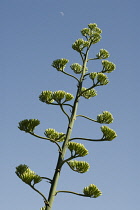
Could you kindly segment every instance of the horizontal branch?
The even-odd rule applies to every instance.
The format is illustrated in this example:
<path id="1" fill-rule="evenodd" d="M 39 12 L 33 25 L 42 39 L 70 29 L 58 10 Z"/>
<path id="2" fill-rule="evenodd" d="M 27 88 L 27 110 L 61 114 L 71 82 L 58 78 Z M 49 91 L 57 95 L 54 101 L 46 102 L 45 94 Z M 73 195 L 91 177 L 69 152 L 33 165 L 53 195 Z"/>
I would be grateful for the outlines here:
<path id="1" fill-rule="evenodd" d="M 71 191 L 65 191 L 61 190 L 63 191 L 56 191 L 56 196 L 58 192 L 59 193 L 60 192 L 65 193 L 69 193 L 81 196 L 86 197 L 90 197 L 83 194 L 78 193 Z M 92 198 L 91 196 L 90 198 Z"/>
<path id="2" fill-rule="evenodd" d="M 76 115 L 76 117 L 82 117 L 87 119 L 98 123 L 98 121 L 88 117 L 83 115 Z"/>
<path id="3" fill-rule="evenodd" d="M 65 104 L 64 102 L 62 103 L 48 103 L 46 104 L 54 105 L 58 105 L 61 106 L 59 105 L 70 106 L 72 108 L 74 107 L 70 104 Z"/>
<path id="4" fill-rule="evenodd" d="M 106 139 L 101 138 L 103 139 L 92 139 L 86 138 L 74 137 L 76 138 L 72 138 L 68 141 L 76 140 L 80 140 L 93 141 L 97 141 L 95 142 L 102 141 L 109 141 Z"/>
<path id="5" fill-rule="evenodd" d="M 88 59 L 87 62 L 91 60 L 98 60 L 100 58 L 90 58 L 92 59 Z"/>

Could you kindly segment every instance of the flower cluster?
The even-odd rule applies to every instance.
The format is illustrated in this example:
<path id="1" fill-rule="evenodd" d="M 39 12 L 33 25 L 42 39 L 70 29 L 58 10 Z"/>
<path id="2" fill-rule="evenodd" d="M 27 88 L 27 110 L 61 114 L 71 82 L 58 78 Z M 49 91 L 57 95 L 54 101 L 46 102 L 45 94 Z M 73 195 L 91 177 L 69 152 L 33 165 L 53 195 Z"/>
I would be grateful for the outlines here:
<path id="1" fill-rule="evenodd" d="M 44 133 L 46 137 L 51 139 L 52 140 L 59 142 L 61 142 L 65 140 L 65 134 L 64 133 L 60 133 L 58 132 L 54 129 L 48 128 L 50 129 L 46 129 Z"/>
<path id="2" fill-rule="evenodd" d="M 61 59 L 58 59 L 53 61 L 52 66 L 58 70 L 59 71 L 64 71 L 64 69 L 66 66 L 66 64 L 70 61 L 64 58 Z"/>
<path id="3" fill-rule="evenodd" d="M 100 49 L 99 53 L 95 56 L 99 59 L 105 59 L 109 57 L 110 57 L 110 55 L 108 51 L 104 49 Z"/>
<path id="4" fill-rule="evenodd" d="M 77 63 L 74 63 L 70 66 L 71 68 L 74 72 L 74 73 L 79 74 L 81 74 L 83 69 L 83 65 L 82 67 L 81 65 Z M 88 69 L 86 66 L 86 73 Z"/>
<path id="5" fill-rule="evenodd" d="M 73 99 L 74 97 L 73 95 L 64 91 L 60 90 L 54 92 L 50 91 L 42 91 L 42 92 L 39 97 L 40 101 L 44 102 L 48 104 L 52 103 L 54 100 L 58 103 L 61 103 L 62 98 L 63 99 L 63 103 L 64 103 Z"/>
<path id="6" fill-rule="evenodd" d="M 82 35 L 86 37 L 90 44 L 94 44 L 100 41 L 101 39 L 101 35 L 100 35 L 102 32 L 102 30 L 96 26 L 98 25 L 94 23 L 90 23 L 92 24 L 88 24 L 88 28 L 85 28 L 81 30 Z"/>
<path id="7" fill-rule="evenodd" d="M 82 90 L 81 95 L 82 96 L 87 99 L 88 99 L 97 95 L 97 93 L 95 89 L 93 89 L 93 88 L 88 90 L 84 87 L 83 86 L 81 92 Z"/>
<path id="8" fill-rule="evenodd" d="M 116 65 L 114 63 L 110 62 L 107 60 L 103 60 L 102 62 L 103 68 L 102 72 L 105 73 L 110 73 L 116 69 Z"/>
<path id="9" fill-rule="evenodd" d="M 92 184 L 90 184 L 90 185 L 84 188 L 83 191 L 84 195 L 87 195 L 85 196 L 96 198 L 102 195 L 102 192 L 98 189 L 96 185 Z"/>
<path id="10" fill-rule="evenodd" d="M 101 129 L 101 130 L 103 133 L 103 139 L 110 141 L 117 137 L 117 136 L 116 132 L 112 129 L 106 126 L 102 126 Z"/>
<path id="11" fill-rule="evenodd" d="M 82 157 L 88 154 L 88 151 L 83 144 L 74 142 L 69 142 L 68 144 L 68 148 L 74 156 L 78 157 Z"/>
<path id="12" fill-rule="evenodd" d="M 26 119 L 24 120 L 19 122 L 19 126 L 18 127 L 19 129 L 28 133 L 31 132 L 29 133 L 33 133 L 36 126 L 38 126 L 40 123 L 41 122 L 37 119 L 28 119 L 30 120 Z"/>
<path id="13" fill-rule="evenodd" d="M 107 111 L 103 111 L 101 115 L 100 113 L 97 117 L 97 122 L 99 123 L 103 123 L 108 124 L 112 123 L 114 119 L 112 114 L 111 113 Z"/>
<path id="14" fill-rule="evenodd" d="M 24 164 L 23 166 L 22 164 L 17 167 L 16 168 L 16 172 L 15 172 L 20 179 L 24 182 L 29 185 L 31 185 L 31 182 L 33 182 L 33 186 L 34 185 L 42 181 L 42 178 L 39 176 L 26 165 Z"/>
<path id="15" fill-rule="evenodd" d="M 89 74 L 90 79 L 92 79 L 95 83 L 94 79 L 95 80 L 96 78 L 97 82 L 96 84 L 101 85 L 105 85 L 109 83 L 108 77 L 103 73 L 102 73 L 93 72 Z"/>
<path id="16" fill-rule="evenodd" d="M 72 48 L 78 52 L 82 52 L 82 51 L 85 47 L 89 47 L 90 43 L 89 42 L 82 39 L 79 39 L 77 40 L 73 43 Z"/>
<path id="17" fill-rule="evenodd" d="M 69 166 L 72 170 L 77 172 L 80 173 L 84 173 L 88 171 L 90 167 L 89 163 L 88 163 L 84 161 L 81 161 L 73 160 L 68 162 L 67 162 Z"/>

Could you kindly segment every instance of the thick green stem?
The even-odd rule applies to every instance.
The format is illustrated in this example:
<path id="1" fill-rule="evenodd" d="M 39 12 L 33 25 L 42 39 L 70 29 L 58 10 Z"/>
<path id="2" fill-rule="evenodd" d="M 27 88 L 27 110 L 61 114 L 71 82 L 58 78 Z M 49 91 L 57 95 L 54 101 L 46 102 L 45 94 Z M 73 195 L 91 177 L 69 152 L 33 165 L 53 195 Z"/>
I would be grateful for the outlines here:
<path id="1" fill-rule="evenodd" d="M 67 149 L 68 142 L 69 142 L 72 132 L 72 131 L 76 117 L 77 110 L 80 97 L 81 90 L 83 81 L 84 80 L 84 76 L 86 71 L 86 66 L 87 62 L 88 54 L 89 49 L 87 49 L 85 56 L 85 58 L 83 60 L 83 71 L 81 75 L 80 79 L 78 83 L 78 86 L 76 95 L 75 100 L 73 106 L 71 115 L 69 119 L 69 123 L 67 128 L 66 137 L 64 142 L 62 146 L 62 150 L 59 153 L 59 155 L 56 167 L 55 172 L 53 177 L 51 186 L 48 199 L 49 205 L 46 206 L 46 210 L 51 210 L 52 208 L 52 207 L 56 193 L 56 190 L 60 174 L 60 173 L 63 163 Z"/>

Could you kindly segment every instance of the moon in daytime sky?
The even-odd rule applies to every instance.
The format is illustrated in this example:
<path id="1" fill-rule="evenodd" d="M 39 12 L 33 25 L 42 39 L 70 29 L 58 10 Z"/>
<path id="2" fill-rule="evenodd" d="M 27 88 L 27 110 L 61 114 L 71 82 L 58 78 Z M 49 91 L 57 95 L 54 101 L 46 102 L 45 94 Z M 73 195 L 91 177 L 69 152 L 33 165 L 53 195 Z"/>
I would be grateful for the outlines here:
<path id="1" fill-rule="evenodd" d="M 64 12 L 60 12 L 61 15 L 64 16 Z"/>

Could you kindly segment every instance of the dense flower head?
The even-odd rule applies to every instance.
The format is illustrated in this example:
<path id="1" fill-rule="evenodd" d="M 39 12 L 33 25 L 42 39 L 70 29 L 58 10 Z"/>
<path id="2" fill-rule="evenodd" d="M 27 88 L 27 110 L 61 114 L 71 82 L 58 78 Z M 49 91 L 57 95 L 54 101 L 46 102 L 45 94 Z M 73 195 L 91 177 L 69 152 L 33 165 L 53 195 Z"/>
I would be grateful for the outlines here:
<path id="1" fill-rule="evenodd" d="M 28 119 L 30 120 L 26 119 L 24 120 L 19 122 L 19 126 L 18 127 L 19 129 L 28 133 L 30 132 L 33 133 L 36 126 L 38 126 L 40 123 L 41 122 L 37 119 Z"/>
<path id="2" fill-rule="evenodd" d="M 76 157 L 80 157 L 84 156 L 88 154 L 88 151 L 83 144 L 74 142 L 69 142 L 68 145 L 68 149 L 73 153 L 74 151 L 75 154 L 73 155 L 76 155 Z"/>
<path id="3" fill-rule="evenodd" d="M 42 178 L 39 176 L 26 165 L 24 164 L 23 166 L 22 164 L 17 167 L 16 168 L 16 172 L 15 172 L 20 179 L 24 182 L 29 185 L 31 185 L 31 183 L 32 181 L 34 185 L 40 182 L 41 180 L 42 182 Z"/>
<path id="4" fill-rule="evenodd" d="M 101 85 L 105 85 L 109 83 L 108 77 L 104 74 L 102 73 L 98 73 L 97 76 L 97 82 Z"/>
<path id="5" fill-rule="evenodd" d="M 42 91 L 42 92 L 39 97 L 40 101 L 44 102 L 48 104 L 50 104 L 55 101 L 59 104 L 63 99 L 63 103 L 69 101 L 73 99 L 75 97 L 70 93 L 68 93 L 62 90 L 55 91 L 53 92 L 48 90 L 46 91 Z"/>
<path id="6" fill-rule="evenodd" d="M 90 167 L 89 163 L 85 162 L 87 161 L 81 161 L 73 160 L 68 162 L 67 162 L 69 166 L 72 170 L 77 172 L 80 173 L 84 173 L 88 171 Z"/>
<path id="7" fill-rule="evenodd" d="M 103 133 L 103 139 L 110 141 L 117 137 L 117 135 L 115 131 L 107 126 L 103 126 L 102 125 L 101 130 Z"/>
<path id="8" fill-rule="evenodd" d="M 57 132 L 55 129 L 49 128 L 47 129 L 46 129 L 44 133 L 47 138 L 51 138 L 49 139 L 52 140 L 56 141 L 61 142 L 65 140 L 65 134 L 60 132 Z"/>
<path id="9" fill-rule="evenodd" d="M 105 59 L 109 57 L 110 57 L 110 55 L 108 51 L 104 49 L 100 49 L 99 53 L 95 56 L 99 59 Z"/>
<path id="10" fill-rule="evenodd" d="M 81 52 L 85 47 L 89 47 L 90 43 L 89 42 L 82 39 L 80 39 L 76 40 L 72 45 L 72 48 L 78 52 Z"/>
<path id="11" fill-rule="evenodd" d="M 85 196 L 96 198 L 100 196 L 101 194 L 102 196 L 102 192 L 98 189 L 96 185 L 92 184 L 90 184 L 90 185 L 84 188 L 83 191 L 84 195 L 87 195 Z"/>
<path id="12" fill-rule="evenodd" d="M 48 104 L 53 102 L 54 101 L 53 96 L 53 92 L 48 90 L 46 91 L 42 91 L 42 92 L 39 96 L 40 101 L 45 102 L 43 103 L 48 103 Z"/>
<path id="13" fill-rule="evenodd" d="M 102 62 L 103 68 L 102 72 L 105 73 L 110 73 L 116 69 L 116 65 L 114 63 L 110 62 L 107 60 L 103 60 Z"/>
<path id="14" fill-rule="evenodd" d="M 97 117 L 97 122 L 99 123 L 103 123 L 108 124 L 112 123 L 114 119 L 112 114 L 111 113 L 107 111 L 103 111 L 101 115 L 100 113 Z"/>
<path id="15" fill-rule="evenodd" d="M 74 63 L 70 66 L 71 68 L 74 72 L 74 73 L 79 74 L 81 74 L 83 70 L 83 66 L 77 63 Z M 86 71 L 87 73 L 88 69 L 86 66 Z"/>
<path id="16" fill-rule="evenodd" d="M 92 88 L 92 89 L 87 90 L 87 88 L 83 87 L 82 88 L 81 92 L 82 90 L 81 94 L 84 98 L 89 99 L 92 97 L 96 96 L 97 94 L 96 90 Z"/>
<path id="17" fill-rule="evenodd" d="M 66 64 L 70 61 L 68 59 L 62 58 L 63 59 L 58 59 L 53 61 L 52 66 L 58 70 L 59 71 L 64 71 L 64 69 L 66 66 Z"/>

